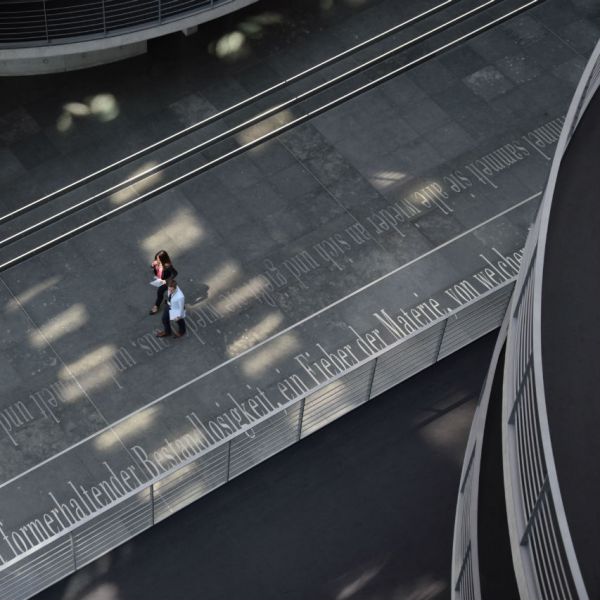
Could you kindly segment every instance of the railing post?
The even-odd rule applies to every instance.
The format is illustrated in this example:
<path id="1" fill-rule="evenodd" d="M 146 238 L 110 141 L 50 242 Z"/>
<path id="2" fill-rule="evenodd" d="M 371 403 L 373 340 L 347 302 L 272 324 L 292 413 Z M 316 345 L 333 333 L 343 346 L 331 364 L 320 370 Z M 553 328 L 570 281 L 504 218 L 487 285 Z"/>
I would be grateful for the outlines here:
<path id="1" fill-rule="evenodd" d="M 158 0 L 158 21 L 160 25 L 162 22 L 162 0 Z"/>
<path id="2" fill-rule="evenodd" d="M 476 449 L 477 447 L 477 442 L 475 442 L 473 447 L 467 468 L 465 472 L 465 475 L 461 483 L 460 488 L 460 495 L 464 494 L 464 492 L 470 473 L 472 467 L 474 462 Z"/>
<path id="3" fill-rule="evenodd" d="M 102 10 L 103 30 L 105 36 L 107 34 L 106 17 L 106 13 L 105 0 L 102 0 Z"/>
<path id="4" fill-rule="evenodd" d="M 456 317 L 453 312 L 449 315 L 448 315 L 444 321 L 444 324 L 441 332 L 440 339 L 436 353 L 436 357 L 435 362 L 436 364 L 439 360 L 439 358 L 443 342 L 445 335 L 445 333 L 449 319 L 450 319 L 453 315 L 455 319 Z"/>
<path id="5" fill-rule="evenodd" d="M 298 430 L 297 438 L 299 442 L 300 438 L 301 439 L 303 420 L 303 419 L 306 397 L 304 397 L 301 401 L 299 413 Z"/>
<path id="6" fill-rule="evenodd" d="M 45 28 L 46 42 L 50 42 L 49 32 L 48 27 L 47 10 L 46 5 L 46 0 L 43 0 L 43 4 L 44 20 Z"/>
<path id="7" fill-rule="evenodd" d="M 151 517 L 152 525 L 156 524 L 155 523 L 155 507 L 154 488 L 154 484 L 150 484 L 150 492 L 151 512 Z"/>
<path id="8" fill-rule="evenodd" d="M 372 395 L 372 388 L 374 380 L 374 378 L 377 366 L 377 358 L 376 356 L 373 362 L 373 368 L 370 377 L 368 389 L 368 394 L 367 401 L 371 399 Z"/>
<path id="9" fill-rule="evenodd" d="M 543 501 L 547 494 L 549 484 L 547 474 L 539 493 L 532 511 L 527 523 L 525 530 L 522 537 L 520 541 L 520 546 L 527 545 L 530 532 L 533 525 L 536 519 L 540 509 Z"/>
<path id="10" fill-rule="evenodd" d="M 513 426 L 514 424 L 516 412 L 520 404 L 523 397 L 525 386 L 528 382 L 529 373 L 533 368 L 533 352 L 531 352 L 528 359 L 519 384 L 515 395 L 515 399 L 509 415 L 508 423 Z"/>
<path id="11" fill-rule="evenodd" d="M 469 542 L 464 556 L 454 589 L 455 593 L 459 591 L 462 581 L 463 575 L 465 571 L 471 552 L 471 542 Z"/>
<path id="12" fill-rule="evenodd" d="M 231 457 L 231 451 L 232 439 L 230 439 L 228 443 L 227 456 L 227 463 L 226 478 L 226 482 L 229 482 L 230 475 Z"/>

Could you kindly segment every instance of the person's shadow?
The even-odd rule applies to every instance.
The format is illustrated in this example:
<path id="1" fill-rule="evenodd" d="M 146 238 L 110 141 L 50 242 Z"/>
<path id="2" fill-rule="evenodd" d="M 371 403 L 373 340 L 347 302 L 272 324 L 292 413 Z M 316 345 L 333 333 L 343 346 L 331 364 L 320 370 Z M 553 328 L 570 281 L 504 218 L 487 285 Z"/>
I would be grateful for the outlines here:
<path id="1" fill-rule="evenodd" d="M 189 297 L 193 299 L 188 304 L 191 308 L 195 308 L 197 304 L 207 299 L 209 294 L 209 285 L 203 283 L 199 283 L 193 286 Z"/>

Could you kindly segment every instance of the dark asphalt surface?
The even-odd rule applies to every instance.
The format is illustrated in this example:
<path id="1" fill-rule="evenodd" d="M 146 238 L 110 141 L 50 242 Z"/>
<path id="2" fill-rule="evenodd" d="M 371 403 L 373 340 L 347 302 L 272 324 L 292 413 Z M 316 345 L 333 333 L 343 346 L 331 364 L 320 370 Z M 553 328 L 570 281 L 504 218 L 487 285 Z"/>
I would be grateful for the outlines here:
<path id="1" fill-rule="evenodd" d="M 495 332 L 386 393 L 250 471 L 36 597 L 40 600 L 144 600 L 331 599 L 442 600 L 450 597 L 451 550 L 457 489 L 470 423 L 495 342 Z"/>

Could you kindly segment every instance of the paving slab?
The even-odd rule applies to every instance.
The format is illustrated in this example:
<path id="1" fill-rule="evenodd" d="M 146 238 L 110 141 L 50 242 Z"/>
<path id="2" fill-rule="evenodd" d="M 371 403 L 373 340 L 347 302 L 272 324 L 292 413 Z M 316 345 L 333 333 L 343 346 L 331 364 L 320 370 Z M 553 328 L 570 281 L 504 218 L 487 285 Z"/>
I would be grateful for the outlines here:
<path id="1" fill-rule="evenodd" d="M 496 266 L 521 250 L 536 209 L 574 81 L 552 74 L 563 64 L 582 69 L 585 55 L 562 39 L 543 15 L 567 5 L 569 18 L 596 28 L 595 16 L 570 3 L 547 1 L 514 23 L 507 23 L 466 43 L 455 59 L 467 64 L 451 68 L 443 55 L 327 112 L 0 274 L 0 326 L 4 333 L 0 374 L 6 390 L 0 401 L 0 520 L 4 531 L 16 534 L 0 543 L 0 563 L 15 558 L 34 544 L 19 528 L 73 499 L 74 522 L 90 517 L 110 500 L 101 490 L 94 501 L 76 499 L 119 472 L 121 491 L 130 491 L 188 459 L 192 451 L 206 452 L 219 434 L 207 434 L 206 447 L 186 448 L 168 459 L 165 448 L 237 408 L 240 403 L 257 405 L 246 417 L 250 432 L 255 419 L 288 410 L 301 392 L 317 388 L 342 371 L 334 365 L 327 373 L 310 365 L 324 354 L 346 348 L 346 367 L 361 361 L 399 339 L 384 317 L 426 302 L 436 317 L 452 315 L 464 302 L 454 285 L 467 280 L 479 296 L 510 278 Z M 93 71 L 105 84 L 113 73 L 131 76 L 127 87 L 115 83 L 124 113 L 122 138 L 163 135 L 199 112 L 220 108 L 256 89 L 256 79 L 270 83 L 279 55 L 263 41 L 256 48 L 256 57 L 212 73 L 211 86 L 195 81 L 193 60 L 185 60 L 173 76 L 168 55 L 153 74 L 152 56 Z M 43 130 L 62 155 L 26 169 L 32 185 L 15 176 L 2 193 L 3 213 L 31 194 L 60 185 L 62 164 L 70 163 L 69 177 L 108 160 L 99 125 L 76 127 L 65 137 L 52 123 L 51 113 L 20 98 L 21 104 L 5 106 L 21 115 L 4 133 L 5 149 L 18 161 L 15 145 Z M 180 340 L 155 338 L 160 318 L 146 314 L 153 302 L 149 262 L 160 247 L 168 249 L 180 273 L 178 279 L 187 299 L 189 336 Z M 349 31 L 380 31 L 392 3 L 381 1 L 348 11 L 339 23 L 323 20 L 321 25 L 343 40 Z M 310 54 L 312 63 L 333 50 L 292 27 L 298 37 L 287 41 L 288 54 Z M 57 106 L 71 95 L 68 84 L 78 76 L 65 74 L 50 91 L 42 77 L 36 101 Z M 82 96 L 102 90 L 86 72 L 77 91 Z M 497 267 L 491 280 L 479 274 L 491 263 Z M 239 18 L 251 19 L 268 3 L 260 4 Z M 236 24 L 233 16 L 207 32 Z M 56 512 L 52 527 L 59 532 L 64 526 Z M 49 169 L 57 173 L 50 183 L 44 179 Z M 268 53 L 268 70 L 257 67 Z M 165 107 L 178 106 L 162 118 Z"/>

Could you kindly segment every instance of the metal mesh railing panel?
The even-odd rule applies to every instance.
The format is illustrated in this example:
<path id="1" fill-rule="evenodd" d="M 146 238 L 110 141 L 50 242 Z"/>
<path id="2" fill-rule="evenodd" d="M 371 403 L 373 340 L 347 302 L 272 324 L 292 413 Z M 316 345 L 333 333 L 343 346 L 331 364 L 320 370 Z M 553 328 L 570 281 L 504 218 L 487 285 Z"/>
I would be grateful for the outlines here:
<path id="1" fill-rule="evenodd" d="M 74 571 L 74 565 L 72 551 L 71 540 L 69 536 L 65 536 L 55 541 L 50 542 L 39 550 L 31 554 L 0 572 L 0 599 L 5 600 L 23 600 L 29 598 L 40 590 L 51 585 Z"/>
<path id="2" fill-rule="evenodd" d="M 524 279 L 521 283 L 512 317 L 512 333 L 509 352 L 512 362 L 512 381 L 505 382 L 505 389 L 510 390 L 509 419 L 513 432 L 516 475 L 518 483 L 517 502 L 523 524 L 520 544 L 527 557 L 533 577 L 528 584 L 535 587 L 534 595 L 541 600 L 551 600 L 557 598 L 568 600 L 577 597 L 556 518 L 556 513 L 548 482 L 548 472 L 543 442 L 538 404 L 534 355 L 534 310 L 536 266 L 534 261 L 537 254 L 534 250 Z"/>
<path id="3" fill-rule="evenodd" d="M 558 530 L 555 509 L 547 487 L 544 487 L 540 496 L 538 507 L 534 515 L 525 542 L 530 550 L 537 577 L 537 582 L 539 590 L 539 599 L 548 600 L 559 598 L 566 600 L 574 600 L 578 597 L 574 589 L 572 580 L 566 568 L 566 564 L 563 558 L 564 550 L 560 538 L 556 535 Z"/>
<path id="4" fill-rule="evenodd" d="M 46 9 L 47 27 L 49 41 L 83 35 L 85 36 L 104 32 L 103 17 L 103 4 L 101 0 L 81 0 L 75 5 L 64 0 L 63 1 L 47 3 Z"/>
<path id="5" fill-rule="evenodd" d="M 440 359 L 445 357 L 500 326 L 504 317 L 514 287 L 512 283 L 503 286 L 470 305 L 455 314 L 455 318 L 449 318 L 440 350 Z"/>
<path id="6" fill-rule="evenodd" d="M 92 39 L 111 35 L 128 30 L 142 29 L 216 7 L 230 2 L 233 0 L 79 0 L 75 2 L 68 0 L 54 0 L 45 2 L 38 0 L 29 2 L 0 2 L 0 46 L 26 46 L 30 43 L 47 44 L 63 40 L 72 41 L 77 38 Z"/>
<path id="7" fill-rule="evenodd" d="M 196 10 L 205 8 L 209 8 L 213 3 L 209 0 L 163 0 L 161 9 L 163 18 L 179 15 L 192 10 Z"/>
<path id="8" fill-rule="evenodd" d="M 226 482 L 228 477 L 228 445 L 223 445 L 214 449 L 172 474 L 154 484 L 154 523 L 158 522 L 164 519 L 215 489 Z"/>
<path id="9" fill-rule="evenodd" d="M 123 28 L 137 26 L 152 22 L 158 22 L 160 18 L 160 2 L 157 0 L 105 0 L 105 7 L 106 32 L 114 31 Z"/>
<path id="10" fill-rule="evenodd" d="M 133 537 L 153 524 L 151 488 L 146 488 L 140 492 L 122 501 L 104 513 L 80 526 L 73 534 L 73 538 L 77 569 L 81 567 Z"/>
<path id="11" fill-rule="evenodd" d="M 299 437 L 300 417 L 300 404 L 296 404 L 275 415 L 257 425 L 247 432 L 240 435 L 231 441 L 230 460 L 230 479 L 237 476 L 280 451 L 286 448 L 297 441 Z"/>
<path id="12" fill-rule="evenodd" d="M 46 31 L 44 10 L 42 1 L 24 3 L 22 4 L 9 4 L 0 8 L 0 43 L 14 43 L 24 41 L 46 39 Z"/>
<path id="13" fill-rule="evenodd" d="M 306 397 L 304 407 L 301 436 L 303 438 L 321 428 L 330 422 L 340 417 L 368 400 L 374 365 L 373 362 L 368 362 L 350 373 L 331 383 L 317 392 Z"/>
<path id="14" fill-rule="evenodd" d="M 378 358 L 372 385 L 371 397 L 375 397 L 401 382 L 407 379 L 424 368 L 436 362 L 445 323 L 440 322 L 402 343 Z"/>
<path id="15" fill-rule="evenodd" d="M 457 512 L 460 525 L 460 530 L 458 533 L 458 544 L 456 548 L 456 553 L 454 557 L 460 564 L 456 564 L 457 579 L 453 583 L 456 598 L 467 599 L 474 599 L 475 595 L 473 569 L 471 531 L 471 508 L 473 477 L 473 463 L 476 451 L 476 445 L 473 446 L 469 459 L 469 467 L 463 481 L 461 483 L 459 501 L 460 505 Z"/>

